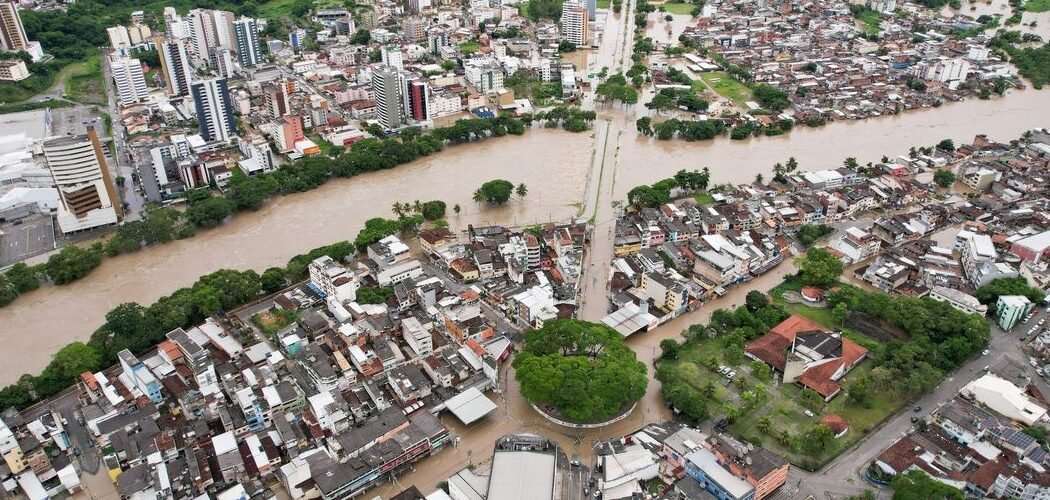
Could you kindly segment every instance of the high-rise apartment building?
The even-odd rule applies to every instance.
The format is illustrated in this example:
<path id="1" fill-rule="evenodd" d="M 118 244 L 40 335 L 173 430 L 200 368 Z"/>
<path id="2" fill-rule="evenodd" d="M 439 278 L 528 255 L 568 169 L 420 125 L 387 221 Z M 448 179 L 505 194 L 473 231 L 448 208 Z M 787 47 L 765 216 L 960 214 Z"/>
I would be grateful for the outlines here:
<path id="1" fill-rule="evenodd" d="M 400 127 L 402 122 L 402 104 L 400 96 L 400 72 L 395 68 L 388 66 L 379 66 L 372 72 L 372 86 L 376 104 L 376 116 L 381 126 L 387 129 L 395 129 Z"/>
<path id="2" fill-rule="evenodd" d="M 148 90 L 142 69 L 142 65 L 139 59 L 123 57 L 111 59 L 111 70 L 120 104 L 126 106 L 133 104 L 148 97 Z"/>
<path id="3" fill-rule="evenodd" d="M 236 136 L 236 125 L 226 79 L 221 77 L 192 82 L 190 90 L 194 100 L 201 134 L 205 141 L 211 142 L 215 141 L 228 142 Z"/>
<path id="4" fill-rule="evenodd" d="M 258 25 L 255 18 L 251 18 L 243 17 L 233 23 L 236 42 L 236 48 L 238 60 L 242 67 L 251 67 L 259 64 L 262 60 L 262 54 L 260 46 Z"/>
<path id="5" fill-rule="evenodd" d="M 563 6 L 563 10 L 561 19 L 562 29 L 562 40 L 572 43 L 579 47 L 586 46 L 589 27 L 589 14 L 586 6 L 576 2 L 566 2 Z"/>
<path id="6" fill-rule="evenodd" d="M 29 51 L 29 41 L 26 35 L 18 10 L 18 4 L 17 0 L 2 0 L 0 3 L 0 48 L 6 51 Z"/>
<path id="7" fill-rule="evenodd" d="M 403 54 L 399 46 L 390 44 L 391 45 L 384 45 L 381 49 L 381 60 L 383 64 L 399 70 L 404 70 Z"/>
<path id="8" fill-rule="evenodd" d="M 165 37 L 156 37 L 155 41 L 169 95 L 176 96 L 189 94 L 192 72 L 189 62 L 187 50 L 183 42 L 177 39 L 165 39 Z"/>
<path id="9" fill-rule="evenodd" d="M 405 102 L 405 113 L 407 117 L 420 123 L 429 119 L 430 94 L 430 88 L 428 84 L 424 79 L 417 77 L 412 77 L 406 81 Z"/>
<path id="10" fill-rule="evenodd" d="M 94 128 L 89 126 L 87 135 L 68 136 L 45 141 L 42 146 L 44 157 L 60 196 L 61 205 L 57 215 L 57 221 L 63 233 L 70 233 L 116 223 L 122 210 L 117 190 L 108 168 L 101 146 Z"/>

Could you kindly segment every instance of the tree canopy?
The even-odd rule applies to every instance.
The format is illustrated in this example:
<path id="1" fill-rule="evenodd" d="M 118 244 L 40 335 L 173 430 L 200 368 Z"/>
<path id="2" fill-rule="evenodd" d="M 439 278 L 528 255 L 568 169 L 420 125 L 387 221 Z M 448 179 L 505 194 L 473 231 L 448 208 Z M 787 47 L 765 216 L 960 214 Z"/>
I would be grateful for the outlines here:
<path id="1" fill-rule="evenodd" d="M 509 200 L 515 189 L 515 185 L 509 181 L 502 179 L 496 179 L 483 183 L 475 193 L 476 202 L 480 194 L 480 200 L 488 203 L 500 205 L 504 204 Z"/>
<path id="2" fill-rule="evenodd" d="M 1024 277 L 1016 277 L 1014 278 L 1002 278 L 994 280 L 987 284 L 976 289 L 973 295 L 983 304 L 994 307 L 997 302 L 999 297 L 1003 295 L 1023 295 L 1033 302 L 1037 303 L 1044 299 L 1044 294 L 1038 289 L 1030 286 Z"/>
<path id="3" fill-rule="evenodd" d="M 815 248 L 808 251 L 805 257 L 800 260 L 799 267 L 800 269 L 799 274 L 804 285 L 823 286 L 828 286 L 837 282 L 838 277 L 842 274 L 844 267 L 842 262 L 827 250 L 822 248 Z"/>
<path id="4" fill-rule="evenodd" d="M 581 423 L 601 421 L 614 416 L 644 396 L 648 380 L 646 366 L 637 360 L 634 352 L 625 345 L 619 333 L 602 324 L 567 319 L 546 322 L 543 327 L 526 332 L 524 351 L 514 359 L 513 365 L 524 396 L 530 401 L 538 405 L 553 407 L 566 419 Z"/>

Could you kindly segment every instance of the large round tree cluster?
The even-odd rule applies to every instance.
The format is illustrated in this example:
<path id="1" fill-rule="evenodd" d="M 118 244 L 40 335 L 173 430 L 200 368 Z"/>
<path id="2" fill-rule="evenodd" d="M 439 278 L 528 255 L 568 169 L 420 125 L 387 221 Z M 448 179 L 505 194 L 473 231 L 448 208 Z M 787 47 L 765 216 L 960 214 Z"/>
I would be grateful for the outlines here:
<path id="1" fill-rule="evenodd" d="M 545 323 L 542 328 L 531 330 L 526 333 L 524 351 L 516 357 L 513 363 L 522 394 L 532 403 L 556 409 L 561 417 L 579 423 L 600 422 L 620 414 L 644 395 L 648 381 L 646 366 L 637 360 L 634 352 L 624 344 L 622 335 L 605 325 L 576 320 L 553 320 Z"/>

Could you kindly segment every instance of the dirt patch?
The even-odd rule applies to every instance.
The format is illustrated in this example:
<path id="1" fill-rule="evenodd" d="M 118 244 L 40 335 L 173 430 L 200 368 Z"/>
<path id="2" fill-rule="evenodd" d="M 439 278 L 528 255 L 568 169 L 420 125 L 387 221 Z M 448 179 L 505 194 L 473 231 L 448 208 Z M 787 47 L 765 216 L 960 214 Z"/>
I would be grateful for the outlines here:
<path id="1" fill-rule="evenodd" d="M 860 312 L 850 312 L 845 321 L 845 326 L 850 329 L 882 342 L 888 342 L 894 340 L 906 341 L 910 340 L 910 336 L 904 331 L 876 318 Z"/>

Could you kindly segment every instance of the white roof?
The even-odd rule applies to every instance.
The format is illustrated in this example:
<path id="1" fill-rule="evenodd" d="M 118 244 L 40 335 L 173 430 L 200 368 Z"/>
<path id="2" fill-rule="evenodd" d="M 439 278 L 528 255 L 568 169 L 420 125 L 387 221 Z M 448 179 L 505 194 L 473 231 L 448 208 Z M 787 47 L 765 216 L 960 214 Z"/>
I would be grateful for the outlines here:
<path id="1" fill-rule="evenodd" d="M 1021 245 L 1034 251 L 1040 253 L 1050 247 L 1050 230 L 1015 241 L 1015 244 Z"/>
<path id="2" fill-rule="evenodd" d="M 738 478 L 719 464 L 716 458 L 710 451 L 701 448 L 688 454 L 685 458 L 703 471 L 709 480 L 714 482 L 734 498 L 743 498 L 754 491 L 754 487 L 748 482 Z"/>
<path id="3" fill-rule="evenodd" d="M 217 456 L 233 451 L 237 449 L 237 444 L 236 439 L 232 431 L 228 431 L 213 438 L 212 443 Z"/>
<path id="4" fill-rule="evenodd" d="M 446 408 L 454 414 L 463 424 L 468 425 L 482 418 L 498 407 L 493 402 L 476 388 L 472 387 L 446 401 Z"/>
<path id="5" fill-rule="evenodd" d="M 554 494 L 554 477 L 556 458 L 553 453 L 543 453 L 527 451 L 498 451 L 494 454 L 487 498 L 505 500 L 543 500 L 552 499 Z"/>
<path id="6" fill-rule="evenodd" d="M 1026 395 L 1022 389 L 992 373 L 989 373 L 969 383 L 962 392 L 970 395 L 990 409 L 1008 418 L 1028 425 L 1032 425 L 1046 415 L 1047 409 L 1039 405 Z"/>

